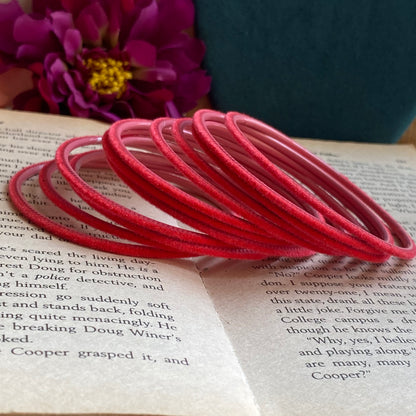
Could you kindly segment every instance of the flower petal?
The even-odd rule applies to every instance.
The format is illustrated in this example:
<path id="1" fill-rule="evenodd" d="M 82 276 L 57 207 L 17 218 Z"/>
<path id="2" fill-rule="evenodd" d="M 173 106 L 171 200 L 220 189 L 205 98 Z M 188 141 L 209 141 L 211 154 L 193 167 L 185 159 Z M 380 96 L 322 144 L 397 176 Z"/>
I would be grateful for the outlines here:
<path id="1" fill-rule="evenodd" d="M 91 0 L 61 0 L 60 3 L 61 3 L 63 8 L 68 11 L 72 13 L 73 15 L 77 16 L 86 4 L 90 4 Z M 55 4 L 57 0 L 48 0 Z"/>
<path id="2" fill-rule="evenodd" d="M 133 0 L 121 0 L 121 6 L 123 10 L 123 12 L 127 13 L 132 11 L 135 5 L 135 1 Z"/>
<path id="3" fill-rule="evenodd" d="M 75 24 L 78 29 L 81 33 L 83 39 L 86 43 L 98 46 L 102 44 L 102 38 L 108 26 L 108 19 L 106 13 L 98 2 L 95 3 L 83 8 L 76 19 Z"/>
<path id="4" fill-rule="evenodd" d="M 155 47 L 149 43 L 141 40 L 131 40 L 127 42 L 124 51 L 130 55 L 130 61 L 133 66 L 140 66 L 151 67 L 155 65 L 157 52 Z"/>
<path id="5" fill-rule="evenodd" d="M 45 110 L 44 101 L 37 88 L 27 91 L 25 91 L 17 96 L 16 97 L 13 102 L 13 109 L 21 110 L 26 111 L 32 111 L 41 112 Z"/>
<path id="6" fill-rule="evenodd" d="M 19 4 L 16 0 L 13 0 L 5 4 L 0 4 L 0 40 L 1 38 L 0 46 L 0 50 L 5 53 L 10 54 L 14 54 L 17 47 L 17 43 L 13 35 L 13 29 L 16 19 L 23 14 L 23 10 L 21 8 Z"/>
<path id="7" fill-rule="evenodd" d="M 100 106 L 98 106 L 96 110 L 92 110 L 92 115 L 93 113 L 94 118 L 98 118 L 101 120 L 112 123 L 122 118 L 135 118 L 136 116 L 133 110 L 128 102 L 124 101 L 117 101 L 113 103 L 112 107 L 108 110 Z"/>
<path id="8" fill-rule="evenodd" d="M 74 64 L 76 56 L 81 52 L 82 46 L 82 38 L 80 32 L 76 29 L 70 29 L 66 31 L 63 41 L 63 45 L 65 52 L 66 57 L 69 63 Z"/>
<path id="9" fill-rule="evenodd" d="M 119 6 L 116 2 L 112 1 L 108 4 L 109 8 L 107 12 L 108 20 L 108 24 L 107 35 L 106 40 L 111 48 L 115 48 L 119 40 L 120 26 L 121 18 L 121 14 Z"/>
<path id="10" fill-rule="evenodd" d="M 45 60 L 45 66 L 46 78 L 48 82 L 51 87 L 51 93 L 56 101 L 59 102 L 63 101 L 68 93 L 68 89 L 66 85 L 63 81 L 63 76 L 68 70 L 67 66 L 61 59 L 58 54 L 49 54 Z"/>
<path id="11" fill-rule="evenodd" d="M 136 7 L 133 21 L 129 23 L 131 23 L 131 27 L 129 27 L 127 40 L 130 39 L 144 39 L 148 40 L 153 38 L 155 34 L 158 30 L 158 23 L 159 19 L 158 14 L 158 5 L 156 0 L 151 0 L 147 6 L 140 5 L 140 9 L 136 4 Z"/>
<path id="12" fill-rule="evenodd" d="M 187 29 L 191 28 L 194 22 L 194 6 L 192 0 L 160 0 L 158 4 L 159 8 L 159 27 L 160 29 L 158 35 L 159 44 L 167 42 L 177 33 Z"/>
<path id="13" fill-rule="evenodd" d="M 76 24 L 77 27 L 80 32 L 85 43 L 95 46 L 101 46 L 101 35 L 99 30 L 95 24 L 93 17 L 90 15 L 83 14 L 81 18 L 77 19 Z"/>
<path id="14" fill-rule="evenodd" d="M 166 103 L 166 102 L 171 100 L 174 98 L 173 95 L 172 91 L 171 91 L 167 89 L 160 89 L 149 92 L 145 95 L 150 99 L 155 102 L 161 102 Z"/>
<path id="15" fill-rule="evenodd" d="M 85 107 L 79 104 L 78 96 L 72 95 L 69 97 L 67 102 L 70 113 L 72 116 L 79 117 L 88 118 L 90 113 L 90 109 Z"/>
<path id="16" fill-rule="evenodd" d="M 175 118 L 179 118 L 183 116 L 182 115 L 176 107 L 174 103 L 171 101 L 169 101 L 165 103 L 165 112 L 167 117 Z"/>
<path id="17" fill-rule="evenodd" d="M 24 44 L 19 46 L 16 52 L 16 58 L 19 60 L 36 61 L 41 60 L 44 54 L 42 48 L 37 45 L 34 45 Z"/>
<path id="18" fill-rule="evenodd" d="M 68 72 L 63 75 L 64 80 L 66 83 L 70 92 L 67 101 L 70 112 L 73 115 L 81 117 L 88 117 L 90 108 L 96 108 L 95 104 L 90 102 L 86 102 L 81 92 L 77 88 L 71 75 Z"/>
<path id="19" fill-rule="evenodd" d="M 33 0 L 30 2 L 24 2 L 27 3 L 31 3 L 31 8 L 34 13 L 42 15 L 46 15 L 49 12 L 55 10 L 62 9 L 62 5 L 60 3 L 62 2 L 58 2 L 55 0 Z"/>
<path id="20" fill-rule="evenodd" d="M 52 26 L 49 20 L 45 19 L 35 19 L 28 15 L 25 14 L 18 17 L 15 23 L 13 34 L 17 42 L 24 43 L 37 44 L 41 44 L 42 42 L 49 41 L 51 37 Z"/>
<path id="21" fill-rule="evenodd" d="M 152 119 L 165 115 L 165 103 L 172 101 L 174 97 L 172 91 L 163 88 L 146 93 L 137 92 L 132 95 L 129 101 L 132 108 L 137 117 Z"/>
<path id="22" fill-rule="evenodd" d="M 72 16 L 70 13 L 61 11 L 50 13 L 50 17 L 52 25 L 52 29 L 53 31 L 61 42 L 63 41 L 66 31 L 74 27 Z"/>
<path id="23" fill-rule="evenodd" d="M 5 3 L 0 3 L 0 22 L 3 23 L 8 21 L 12 21 L 18 17 L 19 16 L 23 14 L 23 11 L 18 1 L 16 0 L 12 0 Z"/>
<path id="24" fill-rule="evenodd" d="M 208 93 L 210 89 L 211 77 L 207 76 L 204 70 L 198 70 L 188 73 L 182 74 L 177 84 L 175 92 L 175 99 L 174 101 L 179 111 L 184 113 L 190 110 L 196 106 L 199 99 Z"/>
<path id="25" fill-rule="evenodd" d="M 56 114 L 60 113 L 59 112 L 59 106 L 53 96 L 52 90 L 49 84 L 46 79 L 42 77 L 39 81 L 38 84 L 38 88 L 40 93 L 42 97 L 46 102 L 49 108 L 49 112 Z"/>
<path id="26" fill-rule="evenodd" d="M 173 83 L 177 78 L 177 74 L 175 70 L 170 66 L 157 65 L 157 67 L 149 68 L 137 68 L 133 70 L 133 79 L 138 80 L 145 81 L 151 83 L 158 82 Z"/>
<path id="27" fill-rule="evenodd" d="M 28 64 L 28 69 L 32 71 L 33 73 L 39 77 L 42 75 L 44 69 L 44 65 L 40 62 L 36 62 L 29 65 Z"/>
<path id="28" fill-rule="evenodd" d="M 59 44 L 53 34 L 51 22 L 45 18 L 46 19 L 35 19 L 28 15 L 22 15 L 16 19 L 14 27 L 14 36 L 17 42 L 21 44 L 18 48 L 16 55 L 18 59 L 33 61 L 41 61 L 46 54 L 52 51 L 59 49 Z"/>
<path id="29" fill-rule="evenodd" d="M 200 67 L 205 51 L 205 45 L 199 40 L 190 38 L 185 34 L 179 34 L 182 36 L 177 36 L 177 40 L 169 44 L 164 46 L 158 50 L 158 58 L 162 60 L 166 60 L 172 63 L 178 72 L 188 72 Z"/>

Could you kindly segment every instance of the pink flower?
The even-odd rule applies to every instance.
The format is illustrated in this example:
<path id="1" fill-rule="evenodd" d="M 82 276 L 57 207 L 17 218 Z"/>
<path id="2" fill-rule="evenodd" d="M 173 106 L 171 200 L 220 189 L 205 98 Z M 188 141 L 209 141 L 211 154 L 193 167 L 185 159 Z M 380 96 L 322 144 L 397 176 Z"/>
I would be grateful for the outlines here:
<path id="1" fill-rule="evenodd" d="M 49 112 L 114 121 L 120 118 L 135 117 L 152 118 L 164 115 L 172 109 L 183 113 L 193 108 L 199 99 L 209 91 L 211 80 L 200 67 L 206 49 L 200 40 L 191 37 L 184 31 L 193 25 L 194 9 L 192 0 L 33 0 L 33 10 L 30 14 L 23 11 L 16 0 L 11 0 L 8 4 L 0 4 L 0 69 L 3 73 L 17 67 L 28 69 L 32 75 L 33 87 L 17 94 L 12 105 L 17 109 Z"/>

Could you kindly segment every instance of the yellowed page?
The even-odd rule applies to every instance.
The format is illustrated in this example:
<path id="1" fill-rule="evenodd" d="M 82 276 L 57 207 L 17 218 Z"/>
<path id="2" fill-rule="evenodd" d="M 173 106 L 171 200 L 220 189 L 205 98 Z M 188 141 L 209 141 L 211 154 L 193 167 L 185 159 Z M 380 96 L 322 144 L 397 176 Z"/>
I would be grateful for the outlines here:
<path id="1" fill-rule="evenodd" d="M 26 165 L 51 158 L 58 144 L 68 137 L 100 133 L 107 127 L 101 123 L 70 118 L 0 111 L 0 154 L 2 187 L 0 198 L 0 413 L 85 414 L 240 415 L 257 415 L 257 408 L 225 333 L 193 263 L 187 260 L 163 261 L 119 256 L 82 248 L 54 237 L 35 228 L 19 217 L 9 202 L 6 191 L 6 184 L 12 172 Z M 27 184 L 26 191 L 35 207 L 75 229 L 86 229 L 46 203 L 35 182 Z M 151 216 L 171 220 L 142 201 L 131 198 L 118 184 L 116 189 L 123 203 Z M 110 193 L 108 172 L 93 172 L 92 178 L 98 179 L 97 187 Z"/>
<path id="2" fill-rule="evenodd" d="M 264 416 L 410 416 L 415 414 L 416 394 L 414 383 L 416 376 L 416 260 L 407 262 L 392 258 L 387 263 L 378 265 L 350 259 L 317 255 L 307 259 L 292 259 L 284 258 L 258 262 L 242 262 L 208 259 L 199 262 L 205 283 L 221 317 Z M 368 191 L 416 237 L 416 150 L 412 147 L 387 146 L 305 141 L 305 145 L 320 155 Z"/>

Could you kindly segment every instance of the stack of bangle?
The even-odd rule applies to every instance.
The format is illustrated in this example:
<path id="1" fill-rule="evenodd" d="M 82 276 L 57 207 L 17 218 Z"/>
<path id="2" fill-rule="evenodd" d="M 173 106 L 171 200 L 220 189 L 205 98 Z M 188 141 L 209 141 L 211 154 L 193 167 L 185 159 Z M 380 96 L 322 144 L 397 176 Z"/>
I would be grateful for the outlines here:
<path id="1" fill-rule="evenodd" d="M 27 167 L 13 176 L 9 186 L 10 197 L 18 210 L 36 225 L 61 238 L 92 248 L 129 256 L 173 258 L 206 255 L 242 259 L 257 259 L 279 256 L 302 257 L 320 253 L 336 256 L 350 256 L 373 262 L 384 262 L 391 256 L 409 259 L 416 255 L 416 246 L 407 232 L 380 206 L 352 182 L 284 134 L 254 118 L 235 112 L 225 114 L 211 110 L 198 110 L 192 118 L 161 118 L 153 121 L 138 119 L 121 120 L 111 125 L 102 137 L 89 136 L 70 139 L 58 147 L 55 159 Z M 187 226 L 174 226 L 147 217 L 108 198 L 86 182 L 79 173 L 83 167 L 98 169 L 112 169 L 131 190 Z M 71 216 L 88 225 L 119 239 L 99 237 L 76 230 L 42 215 L 27 200 L 22 191 L 23 183 L 37 174 L 43 192 L 50 201 Z M 66 200 L 53 185 L 52 176 L 58 170 L 78 196 L 100 215 L 94 215 Z M 79 148 L 96 144 L 93 150 L 79 152 Z"/>

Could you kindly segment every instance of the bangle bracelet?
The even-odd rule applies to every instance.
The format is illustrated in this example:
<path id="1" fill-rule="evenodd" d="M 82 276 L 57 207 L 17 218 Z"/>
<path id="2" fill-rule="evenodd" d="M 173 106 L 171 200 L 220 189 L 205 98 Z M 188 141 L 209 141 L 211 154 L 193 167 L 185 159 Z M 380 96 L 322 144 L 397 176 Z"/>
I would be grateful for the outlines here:
<path id="1" fill-rule="evenodd" d="M 154 247 L 154 242 L 130 230 L 99 218 L 84 211 L 61 196 L 54 187 L 52 183 L 52 176 L 57 170 L 56 162 L 54 160 L 45 164 L 39 173 L 39 184 L 46 197 L 53 203 L 68 214 L 80 221 L 106 233 L 116 236 L 121 239 L 128 240 L 150 247 Z M 103 151 L 99 150 L 84 153 L 76 155 L 71 159 L 71 163 L 76 163 L 80 157 L 84 160 L 81 164 L 85 164 L 85 159 L 89 162 L 94 161 L 94 167 L 98 167 L 102 168 L 103 164 L 97 164 L 97 156 L 99 162 L 105 160 Z M 173 253 L 168 256 L 183 257 L 190 256 L 194 253 L 181 252 L 160 247 L 158 257 L 163 257 L 165 253 Z"/>
<path id="2" fill-rule="evenodd" d="M 283 246 L 281 242 L 259 234 L 254 226 L 238 217 L 233 216 L 214 206 L 192 196 L 183 189 L 179 189 L 166 181 L 136 158 L 126 146 L 133 145 L 134 138 L 138 135 L 148 133 L 140 130 L 142 126 L 138 126 L 135 120 L 129 122 L 115 123 L 103 137 L 103 145 L 113 170 L 134 190 L 143 196 L 144 190 L 150 197 L 149 201 L 185 223 L 216 238 L 229 243 L 267 255 L 294 255 L 303 256 L 311 253 L 296 247 Z M 169 121 L 160 119 L 152 123 L 151 135 L 156 144 L 167 159 L 174 163 L 173 167 L 177 167 L 180 159 L 166 142 L 160 129 L 164 125 L 168 125 Z M 192 169 L 188 166 L 187 173 L 191 175 L 195 183 L 200 185 L 201 177 L 193 170 L 194 176 L 190 173 Z M 186 164 L 181 164 L 181 168 L 185 168 Z M 209 187 L 208 183 L 204 184 Z"/>
<path id="3" fill-rule="evenodd" d="M 211 110 L 198 110 L 192 118 L 126 119 L 112 124 L 102 137 L 88 136 L 67 140 L 58 147 L 54 160 L 31 165 L 15 174 L 9 184 L 10 197 L 18 210 L 36 225 L 63 239 L 92 248 L 129 256 L 176 258 L 206 255 L 240 259 L 260 259 L 272 256 L 306 257 L 318 252 L 335 256 L 352 256 L 365 261 L 383 262 L 393 255 L 407 260 L 416 256 L 416 246 L 409 234 L 380 206 L 356 185 L 284 134 L 262 122 L 246 115 L 234 112 L 225 114 Z M 86 169 L 110 169 L 135 193 L 186 226 L 176 226 L 150 218 L 111 199 L 83 179 L 79 171 Z M 100 232 L 83 232 L 55 221 L 35 209 L 24 196 L 22 189 L 24 182 L 37 175 L 41 189 L 50 202 L 73 218 Z M 63 197 L 55 186 L 53 176 L 59 173 L 86 205 L 74 203 Z"/>
<path id="4" fill-rule="evenodd" d="M 194 255 L 208 255 L 235 258 L 261 258 L 265 256 L 242 249 L 231 246 L 210 236 L 166 224 L 149 218 L 127 208 L 113 201 L 101 194 L 81 178 L 77 171 L 80 167 L 82 159 L 78 159 L 77 166 L 72 166 L 70 162 L 70 153 L 77 148 L 101 142 L 101 138 L 87 138 L 70 139 L 58 147 L 56 154 L 56 163 L 61 173 L 75 192 L 88 204 L 103 215 L 115 222 L 153 241 L 160 246 L 167 248 L 174 247 L 176 251 L 190 252 Z M 142 191 L 146 199 L 151 197 Z M 107 154 L 107 160 L 111 163 Z"/>
<path id="5" fill-rule="evenodd" d="M 45 162 L 41 162 L 27 167 L 16 173 L 11 179 L 9 185 L 9 194 L 13 203 L 22 214 L 34 224 L 43 229 L 56 236 L 79 245 L 116 254 L 139 257 L 166 258 L 171 258 L 184 257 L 184 253 L 172 250 L 165 250 L 157 248 L 119 242 L 93 236 L 79 232 L 54 221 L 43 215 L 34 209 L 25 198 L 22 193 L 22 187 L 26 181 L 39 173 L 41 169 L 45 166 Z"/>
<path id="6" fill-rule="evenodd" d="M 333 188 L 339 190 L 338 197 L 349 194 L 349 198 L 343 198 L 344 205 L 354 200 L 354 204 L 349 204 L 348 208 L 359 218 L 366 221 L 367 229 L 341 215 L 321 202 L 311 194 L 303 193 L 308 202 L 321 212 L 327 218 L 330 223 L 337 225 L 357 242 L 352 244 L 357 247 L 360 241 L 378 251 L 403 258 L 413 258 L 416 253 L 416 248 L 415 244 L 403 228 L 384 210 L 372 199 L 344 176 L 340 174 L 325 163 L 292 140 L 276 130 L 259 121 L 247 116 L 232 112 L 225 115 L 227 127 L 239 144 L 246 148 L 257 162 L 269 168 L 275 173 L 276 169 L 248 138 L 247 129 L 254 130 L 276 142 L 280 141 L 303 157 L 302 161 L 306 160 L 310 162 L 309 166 L 319 169 L 319 173 L 327 186 L 330 181 Z M 338 229 L 330 225 L 325 227 L 328 233 L 333 233 L 335 238 L 341 237 Z M 395 236 L 403 246 L 395 245 L 391 235 Z M 353 200 L 351 194 L 356 194 Z M 372 234 L 369 230 L 376 233 Z"/>
<path id="7" fill-rule="evenodd" d="M 175 134 L 175 138 L 186 153 L 211 179 L 214 182 L 229 195 L 233 197 L 239 203 L 238 213 L 245 218 L 249 219 L 265 233 L 285 240 L 289 243 L 304 247 L 304 241 L 297 234 L 293 233 L 284 221 L 274 221 L 275 214 L 271 212 L 269 208 L 264 205 L 257 198 L 253 198 L 251 190 L 244 187 L 239 187 L 227 176 L 218 171 L 218 164 L 211 165 L 207 162 L 207 158 L 201 155 L 205 153 L 198 152 L 189 144 L 193 134 L 186 131 L 191 127 L 186 121 L 176 120 L 173 127 L 179 134 Z M 331 254 L 341 254 L 332 250 L 331 247 L 323 247 L 317 243 L 309 246 L 308 250 L 316 251 L 318 249 L 324 252 L 327 251 Z"/>
<path id="8" fill-rule="evenodd" d="M 316 240 L 344 253 L 366 260 L 375 261 L 386 260 L 387 254 L 371 246 L 365 240 L 364 242 L 325 222 L 319 221 L 307 212 L 289 201 L 268 187 L 230 155 L 210 130 L 213 125 L 223 125 L 225 117 L 223 114 L 207 110 L 201 110 L 195 114 L 193 124 L 194 135 L 205 152 L 230 176 L 241 186 L 249 186 L 260 201 L 265 199 L 271 208 L 278 214 L 274 216 L 274 221 L 284 221 L 296 229 L 299 236 L 303 237 L 305 244 L 310 247 Z M 326 216 L 335 214 L 343 219 L 344 223 L 348 221 L 319 200 L 298 183 L 273 164 L 251 144 L 246 135 L 242 134 L 237 135 L 233 126 L 227 126 L 229 131 L 250 155 L 269 172 L 284 186 L 299 198 L 304 200 Z M 323 246 L 318 250 L 325 252 Z"/>

